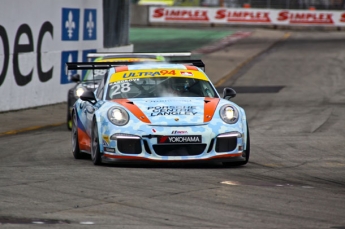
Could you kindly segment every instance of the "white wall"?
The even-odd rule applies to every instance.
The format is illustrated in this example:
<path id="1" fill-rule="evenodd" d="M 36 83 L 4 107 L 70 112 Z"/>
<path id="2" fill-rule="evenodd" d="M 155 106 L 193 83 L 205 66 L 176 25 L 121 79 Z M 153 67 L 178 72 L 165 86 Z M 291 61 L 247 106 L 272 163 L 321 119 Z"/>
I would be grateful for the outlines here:
<path id="1" fill-rule="evenodd" d="M 72 85 L 65 71 L 65 61 L 82 61 L 88 51 L 133 51 L 133 45 L 105 50 L 103 46 L 103 16 L 101 0 L 61 0 L 57 1 L 49 0 L 1 0 L 0 15 L 0 111 L 6 111 L 38 106 L 63 102 L 67 100 L 67 92 Z"/>

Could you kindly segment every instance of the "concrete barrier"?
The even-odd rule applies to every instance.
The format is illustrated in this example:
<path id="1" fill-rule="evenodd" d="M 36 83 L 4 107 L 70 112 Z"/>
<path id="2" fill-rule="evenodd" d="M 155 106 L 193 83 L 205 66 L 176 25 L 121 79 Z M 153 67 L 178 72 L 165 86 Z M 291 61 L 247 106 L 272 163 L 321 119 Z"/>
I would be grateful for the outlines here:
<path id="1" fill-rule="evenodd" d="M 76 72 L 65 72 L 65 61 L 85 61 L 87 53 L 98 51 L 133 51 L 133 45 L 108 49 L 103 49 L 103 16 L 102 1 L 84 0 L 61 0 L 57 1 L 35 0 L 2 0 L 1 4 L 7 7 L 0 7 L 0 111 L 7 111 L 58 103 L 66 101 L 68 88 L 72 87 L 70 76 Z"/>

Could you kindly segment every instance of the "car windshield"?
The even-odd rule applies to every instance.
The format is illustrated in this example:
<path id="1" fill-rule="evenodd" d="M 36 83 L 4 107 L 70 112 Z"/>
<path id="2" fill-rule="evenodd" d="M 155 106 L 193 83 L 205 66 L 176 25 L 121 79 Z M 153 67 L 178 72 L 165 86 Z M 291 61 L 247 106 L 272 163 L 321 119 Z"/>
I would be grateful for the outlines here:
<path id="1" fill-rule="evenodd" d="M 157 77 L 153 78 L 136 78 L 120 81 L 109 83 L 106 98 L 108 100 L 124 98 L 142 98 L 165 97 L 209 97 L 213 98 L 218 96 L 214 89 L 208 81 L 199 79 L 183 77 Z"/>

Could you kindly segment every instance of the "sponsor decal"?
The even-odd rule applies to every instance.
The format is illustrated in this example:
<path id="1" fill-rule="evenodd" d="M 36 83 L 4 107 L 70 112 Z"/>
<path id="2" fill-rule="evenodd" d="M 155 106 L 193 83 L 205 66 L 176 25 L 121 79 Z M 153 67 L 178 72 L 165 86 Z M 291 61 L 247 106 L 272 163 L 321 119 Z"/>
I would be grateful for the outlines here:
<path id="1" fill-rule="evenodd" d="M 163 18 L 167 21 L 209 21 L 208 12 L 208 10 L 194 9 L 176 9 L 162 8 L 158 8 L 154 10 L 153 18 Z"/>
<path id="2" fill-rule="evenodd" d="M 193 76 L 193 73 L 188 71 L 181 71 L 181 75 L 184 76 Z"/>
<path id="3" fill-rule="evenodd" d="M 177 115 L 195 115 L 198 113 L 195 111 L 193 111 L 197 108 L 194 106 L 157 106 L 153 107 L 148 107 L 148 111 L 150 111 L 151 112 L 151 116 L 156 116 Z"/>
<path id="4" fill-rule="evenodd" d="M 127 72 L 123 74 L 123 78 L 135 77 L 139 77 L 156 76 L 174 75 L 176 75 L 176 74 L 175 70 L 159 70 L 161 71 L 157 71 L 135 72 Z"/>
<path id="5" fill-rule="evenodd" d="M 147 102 L 157 103 L 155 102 L 159 103 L 174 102 L 191 102 L 191 100 L 187 100 L 181 99 L 182 100 L 178 99 L 173 99 L 175 100 L 150 100 L 145 102 Z"/>
<path id="6" fill-rule="evenodd" d="M 158 143 L 201 143 L 201 135 L 195 135 L 191 136 L 159 136 L 158 139 Z"/>
<path id="7" fill-rule="evenodd" d="M 276 20 L 283 22 L 283 21 L 287 21 L 291 24 L 325 24 L 323 25 L 330 24 L 330 25 L 334 24 L 332 17 L 332 13 L 309 12 L 295 12 L 283 11 L 278 14 L 278 19 Z"/>
<path id="8" fill-rule="evenodd" d="M 174 132 L 173 130 L 171 134 L 186 134 L 189 132 L 187 131 L 183 131 L 175 130 Z"/>
<path id="9" fill-rule="evenodd" d="M 103 145 L 108 146 L 108 145 L 110 141 L 109 137 L 110 136 L 106 135 L 101 136 L 103 137 Z"/>
<path id="10" fill-rule="evenodd" d="M 115 84 L 120 84 L 132 82 L 137 81 L 141 81 L 138 79 L 130 79 L 126 80 L 121 80 L 114 82 L 109 83 L 109 86 L 111 86 Z"/>
<path id="11" fill-rule="evenodd" d="M 115 149 L 113 148 L 108 147 L 104 147 L 104 151 L 108 152 L 115 153 Z"/>
<path id="12" fill-rule="evenodd" d="M 216 12 L 215 20 L 216 19 L 225 19 L 229 22 L 241 22 L 260 23 L 269 23 L 271 22 L 268 11 L 251 11 L 235 10 L 231 10 L 221 9 Z"/>

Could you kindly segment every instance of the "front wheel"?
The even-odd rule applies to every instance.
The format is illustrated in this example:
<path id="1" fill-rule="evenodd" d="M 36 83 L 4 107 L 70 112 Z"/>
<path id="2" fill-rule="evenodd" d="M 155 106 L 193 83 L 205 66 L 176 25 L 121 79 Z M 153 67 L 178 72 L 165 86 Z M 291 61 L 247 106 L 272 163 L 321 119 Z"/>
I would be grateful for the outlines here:
<path id="1" fill-rule="evenodd" d="M 93 124 L 91 136 L 91 157 L 94 165 L 98 165 L 102 164 L 101 159 L 100 150 L 99 139 L 97 123 L 98 122 L 94 121 Z"/>

